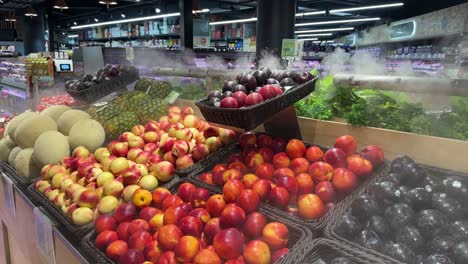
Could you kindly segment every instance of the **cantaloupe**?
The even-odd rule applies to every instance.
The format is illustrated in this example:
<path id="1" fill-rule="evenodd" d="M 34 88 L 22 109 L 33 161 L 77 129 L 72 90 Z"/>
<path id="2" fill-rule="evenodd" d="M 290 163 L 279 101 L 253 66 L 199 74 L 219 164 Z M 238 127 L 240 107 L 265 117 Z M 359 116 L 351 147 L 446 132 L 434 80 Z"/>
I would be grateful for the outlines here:
<path id="1" fill-rule="evenodd" d="M 40 115 L 43 115 L 51 117 L 54 121 L 58 122 L 58 120 L 63 113 L 72 109 L 68 106 L 62 105 L 54 105 L 52 106 L 51 106 L 41 112 Z"/>
<path id="2" fill-rule="evenodd" d="M 23 121 L 28 118 L 39 116 L 39 113 L 35 112 L 25 112 L 13 118 L 7 125 L 5 129 L 5 133 L 3 134 L 10 136 L 13 141 L 15 141 L 14 135 L 15 133 L 15 131 L 19 124 Z"/>
<path id="3" fill-rule="evenodd" d="M 32 148 L 37 138 L 43 133 L 47 131 L 57 131 L 57 125 L 53 119 L 47 116 L 39 116 L 33 117 L 25 120 L 16 128 L 15 135 L 15 143 L 23 149 L 28 148 Z"/>
<path id="4" fill-rule="evenodd" d="M 15 159 L 17 155 L 22 149 L 20 147 L 16 147 L 14 148 L 10 151 L 10 153 L 8 158 L 8 162 L 14 169 L 15 165 Z"/>
<path id="5" fill-rule="evenodd" d="M 104 144 L 105 138 L 105 133 L 104 129 L 100 123 L 95 120 L 91 119 L 85 119 L 76 123 L 71 129 L 69 135 L 69 141 L 72 150 L 79 146 L 83 146 L 87 148 L 91 152 L 93 152 Z"/>
<path id="6" fill-rule="evenodd" d="M 0 161 L 8 161 L 8 158 L 10 153 L 12 149 L 6 143 L 5 137 L 4 139 L 0 140 Z"/>
<path id="7" fill-rule="evenodd" d="M 70 155 L 70 148 L 69 143 L 67 139 L 64 135 L 59 132 L 55 131 L 48 131 L 41 134 L 37 139 L 34 145 L 34 158 L 37 164 L 40 168 L 48 164 L 58 164 L 59 160 L 65 157 Z"/>
<path id="8" fill-rule="evenodd" d="M 15 161 L 15 169 L 18 175 L 22 177 L 29 178 L 35 178 L 40 177 L 40 169 L 35 163 L 33 158 L 34 150 L 33 148 L 22 149 L 16 156 Z"/>
<path id="9" fill-rule="evenodd" d="M 4 140 L 5 145 L 11 149 L 14 149 L 12 148 L 16 147 L 16 145 L 10 137 L 11 136 L 6 136 L 1 140 Z"/>
<path id="10" fill-rule="evenodd" d="M 83 119 L 90 119 L 90 115 L 87 113 L 83 111 L 79 110 L 70 110 L 65 112 L 60 116 L 60 117 L 57 122 L 58 127 L 58 131 L 62 133 L 63 135 L 68 136 L 70 130 L 73 126 L 75 124 L 79 121 Z"/>

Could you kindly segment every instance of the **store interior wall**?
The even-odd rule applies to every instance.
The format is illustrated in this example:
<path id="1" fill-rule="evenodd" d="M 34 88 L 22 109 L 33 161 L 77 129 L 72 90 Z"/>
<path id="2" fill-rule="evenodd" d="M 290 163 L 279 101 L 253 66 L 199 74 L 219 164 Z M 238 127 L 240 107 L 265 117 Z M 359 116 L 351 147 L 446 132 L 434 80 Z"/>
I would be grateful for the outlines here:
<path id="1" fill-rule="evenodd" d="M 18 54 L 25 55 L 24 50 L 24 42 L 20 41 L 0 41 L 0 46 L 14 46 L 15 48 L 15 52 Z"/>

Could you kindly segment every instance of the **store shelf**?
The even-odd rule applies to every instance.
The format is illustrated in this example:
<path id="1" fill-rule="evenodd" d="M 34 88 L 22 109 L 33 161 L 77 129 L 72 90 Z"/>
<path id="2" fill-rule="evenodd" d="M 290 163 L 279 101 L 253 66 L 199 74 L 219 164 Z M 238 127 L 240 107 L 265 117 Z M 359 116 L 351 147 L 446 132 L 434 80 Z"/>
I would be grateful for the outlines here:
<path id="1" fill-rule="evenodd" d="M 118 37 L 102 38 L 84 39 L 79 41 L 90 41 L 103 42 L 117 40 L 133 40 L 144 39 L 163 38 L 180 38 L 180 35 L 178 34 L 171 34 L 150 35 L 142 36 L 128 36 Z"/>

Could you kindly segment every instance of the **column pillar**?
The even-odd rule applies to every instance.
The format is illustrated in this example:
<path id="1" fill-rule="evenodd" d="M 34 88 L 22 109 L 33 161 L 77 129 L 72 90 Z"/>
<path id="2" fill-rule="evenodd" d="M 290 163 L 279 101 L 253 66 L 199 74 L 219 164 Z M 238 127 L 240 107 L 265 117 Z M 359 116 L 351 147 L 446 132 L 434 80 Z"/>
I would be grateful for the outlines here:
<path id="1" fill-rule="evenodd" d="M 185 49 L 192 49 L 193 47 L 193 13 L 192 15 L 193 5 L 192 0 L 179 0 L 179 9 L 181 14 L 180 17 L 180 34 L 181 46 Z"/>
<path id="2" fill-rule="evenodd" d="M 38 16 L 34 17 L 29 17 L 23 16 L 23 25 L 24 25 L 23 29 L 24 33 L 23 32 L 24 50 L 25 54 L 23 55 L 27 55 L 30 53 L 42 52 L 45 51 L 45 40 L 44 36 L 45 32 L 45 28 L 44 24 L 45 18 L 45 10 L 38 6 L 34 6 L 35 11 L 37 12 Z"/>

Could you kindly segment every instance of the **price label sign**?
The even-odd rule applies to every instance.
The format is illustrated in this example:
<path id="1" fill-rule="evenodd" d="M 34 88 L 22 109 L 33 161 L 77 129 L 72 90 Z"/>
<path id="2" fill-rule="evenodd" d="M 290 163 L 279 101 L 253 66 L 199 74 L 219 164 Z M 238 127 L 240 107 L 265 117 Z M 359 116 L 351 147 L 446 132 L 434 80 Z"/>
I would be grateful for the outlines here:
<path id="1" fill-rule="evenodd" d="M 3 172 L 1 172 L 2 177 L 3 181 L 4 197 L 6 205 L 6 206 L 10 212 L 10 214 L 14 217 L 12 218 L 16 218 L 16 211 L 13 186 L 13 181 Z"/>
<path id="2" fill-rule="evenodd" d="M 48 257 L 46 258 L 52 261 L 49 263 L 55 264 L 55 255 L 53 235 L 53 224 L 52 222 L 39 207 L 35 207 L 33 211 L 34 216 L 35 232 L 37 241 L 37 245 L 39 249 L 43 256 Z"/>
<path id="3" fill-rule="evenodd" d="M 167 97 L 165 99 L 166 102 L 170 104 L 172 104 L 177 100 L 180 95 L 180 93 L 173 91 L 171 91 Z"/>

